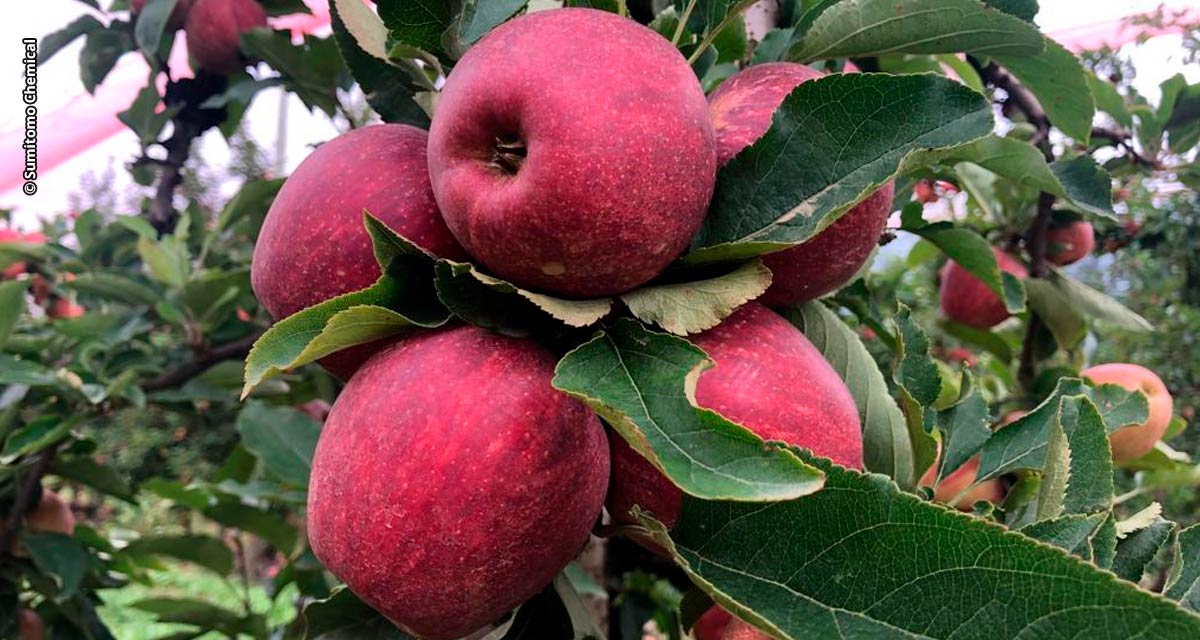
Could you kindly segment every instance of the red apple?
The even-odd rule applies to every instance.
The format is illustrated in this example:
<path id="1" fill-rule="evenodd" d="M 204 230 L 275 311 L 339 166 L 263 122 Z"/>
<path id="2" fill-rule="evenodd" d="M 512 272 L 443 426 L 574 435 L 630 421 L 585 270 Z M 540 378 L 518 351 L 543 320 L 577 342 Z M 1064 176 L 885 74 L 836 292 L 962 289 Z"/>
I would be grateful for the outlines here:
<path id="1" fill-rule="evenodd" d="M 1167 430 L 1173 414 L 1173 398 L 1163 381 L 1152 371 L 1139 365 L 1126 363 L 1109 363 L 1093 366 L 1083 371 L 1081 375 L 1095 384 L 1115 384 L 1132 391 L 1140 391 L 1146 395 L 1149 403 L 1149 415 L 1147 420 L 1139 425 L 1125 427 L 1109 434 L 1113 460 L 1118 463 L 1130 461 L 1149 453 Z"/>
<path id="2" fill-rule="evenodd" d="M 771 306 L 805 302 L 836 290 L 857 274 L 877 244 L 891 210 L 894 187 L 889 183 L 872 194 L 819 234 L 799 246 L 764 256 L 764 262 L 773 274 L 772 285 L 758 301 Z M 800 64 L 780 62 L 754 65 L 728 78 L 709 97 L 709 107 L 716 134 L 718 163 L 724 164 L 761 137 L 770 127 L 773 114 L 788 94 L 800 83 L 824 76 L 821 72 Z"/>
<path id="3" fill-rule="evenodd" d="M 22 608 L 18 610 L 18 636 L 19 640 L 44 640 L 45 636 L 45 626 L 41 617 L 35 612 L 28 609 Z"/>
<path id="4" fill-rule="evenodd" d="M 55 319 L 71 319 L 80 317 L 84 315 L 86 311 L 84 307 L 64 298 L 55 298 L 49 307 L 46 311 L 48 316 Z"/>
<path id="5" fill-rule="evenodd" d="M 1007 319 L 1010 315 L 1001 299 L 981 281 L 954 261 L 948 261 L 942 271 L 940 290 L 940 303 L 943 314 L 950 319 L 961 324 L 980 329 L 988 329 Z M 1014 258 L 997 248 L 992 248 L 1001 270 L 1024 279 L 1027 275 L 1027 269 Z"/>
<path id="6" fill-rule="evenodd" d="M 0 243 L 20 243 L 41 245 L 46 243 L 47 239 L 45 235 L 39 232 L 23 233 L 14 229 L 8 228 L 0 228 Z M 26 271 L 27 267 L 26 262 L 15 262 L 0 270 L 0 279 L 12 279 L 17 277 Z"/>
<path id="7" fill-rule="evenodd" d="M 166 28 L 172 31 L 182 28 L 185 23 L 190 7 L 192 0 L 177 0 L 177 1 L 166 23 Z M 131 14 L 138 15 L 143 10 L 148 0 L 132 0 L 131 5 Z"/>
<path id="8" fill-rule="evenodd" d="M 933 183 L 928 180 L 918 180 L 914 185 L 913 189 L 915 198 L 918 202 L 926 204 L 937 202 L 939 198 L 934 189 Z"/>
<path id="9" fill-rule="evenodd" d="M 980 462 L 978 455 L 969 459 L 937 485 L 933 499 L 937 502 L 948 504 L 962 491 L 976 481 Z M 997 504 L 1003 501 L 1006 493 L 1003 483 L 998 478 L 983 482 L 968 492 L 952 506 L 964 512 L 971 512 L 975 502 L 984 500 Z M 940 444 L 939 447 L 939 457 L 920 479 L 920 486 L 933 486 L 936 478 L 937 468 L 940 461 Z"/>
<path id="10" fill-rule="evenodd" d="M 70 508 L 55 492 L 43 489 L 41 498 L 36 508 L 26 514 L 25 519 L 25 525 L 29 531 L 36 532 L 60 533 L 67 535 L 73 534 L 75 526 L 75 518 Z"/>
<path id="11" fill-rule="evenodd" d="M 704 217 L 714 185 L 716 166 L 713 134 L 702 89 L 690 66 L 671 43 L 650 29 L 611 13 L 581 7 L 529 13 L 498 27 L 465 54 L 446 81 L 430 131 L 429 170 L 437 200 L 451 230 L 465 248 L 492 271 L 518 285 L 573 297 L 599 297 L 625 292 L 655 277 L 686 248 Z"/>
<path id="12" fill-rule="evenodd" d="M 721 640 L 733 617 L 730 613 L 718 605 L 713 605 L 695 621 L 691 633 L 694 640 Z"/>
<path id="13" fill-rule="evenodd" d="M 587 407 L 550 387 L 556 358 L 533 342 L 493 334 L 472 326 L 419 334 L 390 346 L 368 361 L 339 395 L 322 431 L 313 462 L 308 501 L 308 536 L 315 555 L 361 598 L 407 632 L 431 640 L 458 638 L 495 620 L 542 589 L 582 549 L 601 510 L 609 468 L 604 432 L 598 419 Z"/>
<path id="14" fill-rule="evenodd" d="M 255 247 L 251 271 L 252 287 L 263 306 L 277 321 L 332 297 L 370 286 L 381 274 L 362 218 L 365 209 L 403 236 L 440 257 L 463 260 L 467 254 L 460 248 L 438 214 L 426 168 L 427 133 L 417 128 L 399 124 L 385 124 L 353 130 L 326 143 L 309 155 L 285 182 L 267 214 Z M 344 381 L 380 347 L 373 343 L 338 352 L 321 360 L 322 365 Z"/>
<path id="15" fill-rule="evenodd" d="M 194 0 L 186 17 L 185 28 L 189 53 L 201 69 L 218 74 L 231 74 L 244 67 L 246 60 L 241 51 L 240 36 L 258 27 L 267 27 L 267 16 L 261 5 L 253 0 Z"/>
<path id="16" fill-rule="evenodd" d="M 770 640 L 771 637 L 741 619 L 734 618 L 726 630 L 721 640 Z"/>
<path id="17" fill-rule="evenodd" d="M 1058 265 L 1066 265 L 1074 263 L 1089 254 L 1095 248 L 1095 236 L 1092 224 L 1085 221 L 1076 221 L 1064 226 L 1051 227 L 1047 234 L 1047 259 L 1051 262 Z"/>
<path id="18" fill-rule="evenodd" d="M 863 447 L 859 417 L 853 398 L 836 372 L 799 329 L 763 306 L 752 302 L 739 309 L 723 323 L 693 338 L 693 342 L 707 353 L 716 366 L 701 375 L 695 393 L 696 403 L 744 426 L 764 439 L 779 440 L 810 449 L 842 466 L 862 468 Z M 629 510 L 636 504 L 650 511 L 664 524 L 671 527 L 678 518 L 682 496 L 680 490 L 617 435 L 610 436 L 613 472 L 607 504 L 610 513 L 616 521 L 630 522 Z"/>

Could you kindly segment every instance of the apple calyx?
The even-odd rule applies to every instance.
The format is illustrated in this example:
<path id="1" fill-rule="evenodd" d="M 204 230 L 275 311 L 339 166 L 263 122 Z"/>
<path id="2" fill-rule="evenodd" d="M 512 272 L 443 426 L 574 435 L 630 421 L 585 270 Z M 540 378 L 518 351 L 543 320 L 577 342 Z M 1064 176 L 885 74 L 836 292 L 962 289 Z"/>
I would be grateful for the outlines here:
<path id="1" fill-rule="evenodd" d="M 514 135 L 503 135 L 496 138 L 492 159 L 490 164 L 503 174 L 509 176 L 515 176 L 519 171 L 527 155 L 527 148 L 523 140 Z"/>

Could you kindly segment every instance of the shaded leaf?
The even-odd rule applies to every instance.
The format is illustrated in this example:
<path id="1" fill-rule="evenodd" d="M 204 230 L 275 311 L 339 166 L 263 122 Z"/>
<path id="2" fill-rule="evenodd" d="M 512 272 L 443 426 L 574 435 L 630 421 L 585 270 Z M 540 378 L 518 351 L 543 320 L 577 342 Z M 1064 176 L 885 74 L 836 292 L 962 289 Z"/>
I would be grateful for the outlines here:
<path id="1" fill-rule="evenodd" d="M 1083 144 L 1089 143 L 1095 109 L 1085 70 L 1076 56 L 1051 38 L 1045 37 L 1045 51 L 1033 56 L 1023 55 L 1010 55 L 1005 52 L 995 52 L 993 57 L 1034 94 L 1049 120 L 1066 135 Z"/>
<path id="2" fill-rule="evenodd" d="M 436 266 L 436 283 L 439 299 L 458 317 L 472 324 L 504 333 L 527 334 L 534 325 L 561 324 L 573 327 L 585 327 L 596 323 L 611 311 L 612 299 L 576 300 L 564 299 L 522 289 L 505 281 L 480 272 L 472 264 L 440 259 Z"/>
<path id="3" fill-rule="evenodd" d="M 1148 566 L 1168 542 L 1178 525 L 1159 517 L 1147 526 L 1131 533 L 1118 542 L 1116 552 L 1111 569 L 1118 576 L 1135 583 L 1140 581 Z"/>
<path id="4" fill-rule="evenodd" d="M 233 570 L 234 558 L 232 553 L 222 540 L 204 535 L 184 535 L 180 536 L 158 535 L 141 537 L 129 543 L 122 551 L 132 556 L 165 556 L 192 563 L 210 570 L 220 575 L 227 575 Z"/>
<path id="5" fill-rule="evenodd" d="M 862 420 L 864 463 L 866 470 L 891 476 L 901 487 L 910 488 L 915 486 L 913 451 L 904 417 L 890 393 L 883 374 L 855 332 L 838 318 L 834 313 L 818 302 L 811 302 L 803 305 L 782 308 L 778 312 L 802 331 L 837 372 L 850 391 Z"/>
<path id="6" fill-rule="evenodd" d="M 302 412 L 290 407 L 275 407 L 259 402 L 250 402 L 238 413 L 237 428 L 243 445 L 259 459 L 267 469 L 282 480 L 296 486 L 307 487 L 312 458 L 320 431 L 320 424 Z"/>
<path id="7" fill-rule="evenodd" d="M 0 282 L 0 348 L 4 348 L 18 321 L 25 312 L 25 295 L 28 286 L 24 281 L 13 280 L 5 282 Z"/>
<path id="8" fill-rule="evenodd" d="M 35 533 L 24 530 L 20 535 L 21 542 L 40 571 L 53 576 L 59 589 L 58 598 L 68 599 L 77 592 L 81 585 L 90 562 L 90 557 L 81 543 L 71 536 L 58 533 Z"/>
<path id="9" fill-rule="evenodd" d="M 1164 591 L 1164 595 L 1177 601 L 1183 606 L 1194 612 L 1200 613 L 1200 525 L 1193 525 L 1179 532 L 1177 541 L 1178 547 L 1178 556 Z"/>
<path id="10" fill-rule="evenodd" d="M 1085 560 L 1091 560 L 1093 556 L 1093 541 L 1109 517 L 1108 513 L 1096 514 L 1073 514 L 1034 523 L 1020 529 L 1022 534 L 1063 549 Z"/>
<path id="11" fill-rule="evenodd" d="M 117 470 L 109 466 L 98 463 L 95 459 L 85 456 L 79 456 L 68 459 L 57 458 L 51 472 L 64 478 L 78 482 L 91 487 L 101 492 L 132 504 L 136 504 L 135 494 L 127 479 Z"/>
<path id="12" fill-rule="evenodd" d="M 39 41 L 37 65 L 43 65 L 53 56 L 80 36 L 105 29 L 104 25 L 92 15 L 84 15 L 77 18 L 62 29 L 46 35 Z"/>

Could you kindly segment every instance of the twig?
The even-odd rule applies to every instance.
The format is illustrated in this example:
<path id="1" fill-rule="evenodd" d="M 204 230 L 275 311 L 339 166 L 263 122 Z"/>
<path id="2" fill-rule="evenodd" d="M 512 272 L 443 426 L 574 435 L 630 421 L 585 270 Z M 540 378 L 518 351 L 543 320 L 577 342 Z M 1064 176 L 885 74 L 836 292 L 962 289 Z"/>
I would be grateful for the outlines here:
<path id="1" fill-rule="evenodd" d="M 968 60 L 977 71 L 985 83 L 1004 90 L 1012 104 L 1024 114 L 1026 119 L 1037 128 L 1037 132 L 1029 142 L 1041 149 L 1048 162 L 1053 160 L 1053 155 L 1049 145 L 1050 122 L 1044 110 L 1033 94 L 1008 72 L 992 62 L 985 66 L 981 65 L 975 58 L 968 56 Z"/>
<path id="2" fill-rule="evenodd" d="M 1132 133 L 1125 129 L 1120 127 L 1113 129 L 1102 127 L 1093 127 L 1091 134 L 1092 139 L 1101 138 L 1111 141 L 1112 145 L 1124 151 L 1134 163 L 1155 170 L 1162 170 L 1166 168 L 1156 157 L 1147 157 L 1138 152 L 1134 146 Z"/>
<path id="3" fill-rule="evenodd" d="M 30 469 L 24 484 L 20 486 L 10 512 L 3 525 L 3 529 L 0 533 L 0 556 L 10 554 L 22 518 L 29 509 L 41 487 L 41 478 L 46 474 L 56 455 L 59 444 L 55 443 L 38 453 L 38 457 Z"/>
<path id="4" fill-rule="evenodd" d="M 174 132 L 164 145 L 167 150 L 167 157 L 163 160 L 156 163 L 161 166 L 161 172 L 155 194 L 148 213 L 149 223 L 161 234 L 171 233 L 175 226 L 178 214 L 174 206 L 173 200 L 176 189 L 182 182 L 182 170 L 189 156 L 192 142 L 202 131 L 193 123 L 176 119 Z"/>
<path id="5" fill-rule="evenodd" d="M 697 0 L 689 0 L 680 17 L 671 41 L 673 45 L 678 45 L 685 29 L 688 21 L 697 3 Z"/>
<path id="6" fill-rule="evenodd" d="M 195 358 L 175 369 L 167 371 L 143 385 L 143 389 L 149 392 L 176 387 L 201 374 L 213 366 L 226 360 L 245 357 L 254 343 L 261 335 L 262 331 L 256 331 L 241 339 L 205 350 L 197 354 Z"/>

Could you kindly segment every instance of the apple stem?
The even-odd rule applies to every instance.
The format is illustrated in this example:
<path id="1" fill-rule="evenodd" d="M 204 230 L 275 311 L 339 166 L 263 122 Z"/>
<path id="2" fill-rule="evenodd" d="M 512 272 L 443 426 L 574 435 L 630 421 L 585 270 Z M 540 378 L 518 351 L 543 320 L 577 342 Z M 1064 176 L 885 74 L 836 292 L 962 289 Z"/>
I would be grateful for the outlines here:
<path id="1" fill-rule="evenodd" d="M 527 148 L 523 141 L 517 138 L 511 138 L 497 137 L 492 162 L 494 166 L 506 175 L 515 176 L 519 171 L 527 155 Z"/>
<path id="2" fill-rule="evenodd" d="M 681 39 L 687 23 L 697 3 L 697 0 L 689 0 L 682 13 L 679 18 L 672 40 L 673 45 L 678 46 Z"/>

